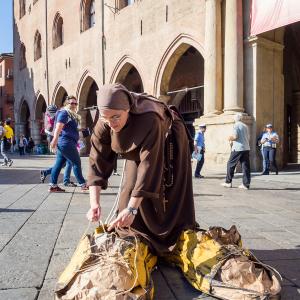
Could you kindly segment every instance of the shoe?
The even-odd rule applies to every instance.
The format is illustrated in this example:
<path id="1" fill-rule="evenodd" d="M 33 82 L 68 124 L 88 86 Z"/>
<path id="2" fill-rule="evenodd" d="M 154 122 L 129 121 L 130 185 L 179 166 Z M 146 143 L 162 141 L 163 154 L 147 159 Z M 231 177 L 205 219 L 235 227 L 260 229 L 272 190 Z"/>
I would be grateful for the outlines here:
<path id="1" fill-rule="evenodd" d="M 50 186 L 48 190 L 48 192 L 52 193 L 56 193 L 65 192 L 65 190 L 60 188 L 59 186 Z"/>
<path id="2" fill-rule="evenodd" d="M 77 184 L 71 181 L 63 184 L 65 185 L 63 186 L 70 187 L 77 187 Z"/>
<path id="3" fill-rule="evenodd" d="M 262 172 L 261 175 L 269 175 L 269 172 Z"/>
<path id="4" fill-rule="evenodd" d="M 200 175 L 195 175 L 195 178 L 204 178 L 204 176 Z"/>
<path id="5" fill-rule="evenodd" d="M 13 160 L 9 160 L 7 165 L 9 166 L 7 167 L 11 167 L 13 163 Z"/>
<path id="6" fill-rule="evenodd" d="M 1 166 L 7 166 L 7 163 L 2 163 Z"/>
<path id="7" fill-rule="evenodd" d="M 278 171 L 277 172 L 276 170 L 275 175 L 278 175 Z"/>
<path id="8" fill-rule="evenodd" d="M 225 182 L 220 185 L 227 188 L 232 188 L 232 183 L 227 183 Z"/>
<path id="9" fill-rule="evenodd" d="M 113 175 L 120 176 L 120 174 L 116 172 L 113 172 Z"/>
<path id="10" fill-rule="evenodd" d="M 240 189 L 249 190 L 249 185 L 248 187 L 243 184 L 242 184 L 237 187 Z"/>
<path id="11" fill-rule="evenodd" d="M 44 182 L 46 178 L 45 174 L 43 170 L 41 170 L 40 173 L 40 179 L 41 183 L 45 183 Z"/>
<path id="12" fill-rule="evenodd" d="M 81 191 L 88 191 L 89 189 L 89 188 L 85 182 L 82 186 L 81 184 Z"/>

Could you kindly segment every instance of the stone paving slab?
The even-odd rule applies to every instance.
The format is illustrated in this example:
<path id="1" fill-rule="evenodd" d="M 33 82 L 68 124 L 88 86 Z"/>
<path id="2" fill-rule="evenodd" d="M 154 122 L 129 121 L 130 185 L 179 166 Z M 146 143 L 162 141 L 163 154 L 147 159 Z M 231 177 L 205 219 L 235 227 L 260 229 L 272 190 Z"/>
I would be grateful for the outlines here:
<path id="1" fill-rule="evenodd" d="M 16 289 L 12 289 L 4 290 L 0 290 L 0 299 L 3 300 L 32 300 L 36 298 L 36 296 L 38 293 L 37 289 L 33 288 L 20 288 Z M 50 299 L 52 298 L 47 298 Z"/>
<path id="2" fill-rule="evenodd" d="M 13 168 L 0 170 L 0 300 L 13 299 L 44 300 L 53 299 L 53 291 L 57 278 L 69 261 L 81 237 L 88 225 L 85 214 L 89 206 L 88 193 L 83 193 L 77 188 L 67 188 L 66 194 L 47 194 L 48 184 L 39 184 L 39 169 L 53 164 L 53 157 L 27 157 L 23 159 L 15 158 Z M 234 180 L 234 189 L 224 189 L 219 185 L 224 179 L 224 173 L 208 172 L 203 180 L 193 180 L 195 199 L 196 216 L 202 228 L 218 225 L 227 228 L 235 224 L 242 235 L 244 246 L 252 249 L 257 257 L 277 268 L 283 275 L 283 285 L 282 300 L 300 299 L 300 193 L 300 172 L 290 173 L 282 173 L 277 176 L 253 176 L 251 190 L 245 191 L 236 188 L 242 181 L 239 173 Z M 155 284 L 155 300 L 174 299 L 214 299 L 193 289 L 177 269 L 161 265 L 152 273 Z M 108 214 L 116 197 L 121 176 L 111 176 L 108 189 L 101 194 L 101 203 L 104 220 Z M 87 168 L 86 158 L 83 158 L 84 174 Z M 119 162 L 119 173 L 123 162 Z"/>

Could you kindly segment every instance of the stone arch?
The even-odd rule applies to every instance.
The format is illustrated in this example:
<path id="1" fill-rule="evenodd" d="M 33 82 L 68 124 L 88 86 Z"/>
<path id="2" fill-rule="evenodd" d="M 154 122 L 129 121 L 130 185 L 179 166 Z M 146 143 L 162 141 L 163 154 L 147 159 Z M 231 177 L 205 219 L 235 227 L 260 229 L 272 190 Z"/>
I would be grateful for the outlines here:
<path id="1" fill-rule="evenodd" d="M 43 119 L 43 114 L 45 113 L 47 106 L 46 101 L 43 95 L 41 94 L 39 94 L 36 100 L 35 105 L 35 110 L 34 108 L 35 115 L 35 119 Z"/>
<path id="2" fill-rule="evenodd" d="M 82 128 L 88 128 L 92 130 L 96 120 L 98 116 L 96 116 L 97 112 L 96 110 L 84 110 L 81 108 L 96 106 L 97 104 L 97 96 L 96 92 L 99 88 L 98 84 L 92 75 L 87 71 L 86 71 L 80 81 L 78 86 L 77 93 L 77 97 L 79 101 L 79 108 L 80 106 L 79 112 L 82 118 L 81 123 Z M 89 154 L 90 148 L 89 136 L 86 140 L 86 145 L 85 154 Z"/>
<path id="3" fill-rule="evenodd" d="M 52 104 L 55 104 L 59 108 L 63 106 L 63 103 L 65 99 L 68 94 L 65 88 L 61 85 L 60 86 L 60 81 L 56 86 L 53 95 L 52 100 Z"/>
<path id="4" fill-rule="evenodd" d="M 165 95 L 168 90 L 168 84 L 171 75 L 178 61 L 182 55 L 189 47 L 193 47 L 200 53 L 203 58 L 204 56 L 204 47 L 193 37 L 189 35 L 185 34 L 179 34 L 173 41 L 166 50 L 163 55 L 156 72 L 153 90 L 153 94 L 158 97 L 161 95 Z"/>
<path id="5" fill-rule="evenodd" d="M 95 0 L 82 0 L 80 6 L 80 31 L 82 32 L 94 26 L 95 24 Z"/>
<path id="6" fill-rule="evenodd" d="M 37 30 L 34 37 L 34 61 L 35 61 L 42 57 L 42 50 L 41 35 L 39 31 Z"/>
<path id="7" fill-rule="evenodd" d="M 52 30 L 52 41 L 53 49 L 57 48 L 58 47 L 64 43 L 64 36 L 63 23 L 63 19 L 60 14 L 60 13 L 57 12 L 54 18 Z"/>
<path id="8" fill-rule="evenodd" d="M 137 64 L 133 59 L 128 56 L 123 56 L 116 66 L 112 74 L 110 81 L 110 83 L 118 82 L 123 84 L 130 90 L 136 92 L 143 92 L 144 90 L 144 83 L 143 85 L 144 79 L 143 81 L 141 73 L 142 74 L 136 66 L 137 66 Z"/>
<path id="9" fill-rule="evenodd" d="M 20 104 L 19 113 L 19 122 L 20 130 L 19 134 L 23 134 L 27 137 L 29 137 L 31 134 L 31 118 L 30 107 L 27 101 L 23 98 L 22 99 Z"/>
<path id="10" fill-rule="evenodd" d="M 44 117 L 46 110 L 47 106 L 46 101 L 43 95 L 42 94 L 38 94 L 34 103 L 34 115 L 35 117 L 32 121 L 31 135 L 35 143 L 36 144 L 40 144 L 43 139 L 45 140 L 46 136 L 41 134 L 41 129 L 43 128 L 44 124 Z"/>
<path id="11" fill-rule="evenodd" d="M 157 89 L 159 85 L 159 90 L 155 91 L 157 95 L 159 95 L 161 100 L 174 105 L 179 109 L 192 136 L 196 133 L 193 124 L 196 119 L 203 115 L 204 101 L 203 84 L 204 86 L 204 59 L 200 52 L 193 46 L 187 43 L 180 43 L 176 49 L 173 49 L 172 54 L 167 61 L 164 62 L 164 69 L 162 69 L 158 77 L 160 78 L 161 82 L 157 84 Z M 192 91 L 188 89 L 193 88 Z"/>

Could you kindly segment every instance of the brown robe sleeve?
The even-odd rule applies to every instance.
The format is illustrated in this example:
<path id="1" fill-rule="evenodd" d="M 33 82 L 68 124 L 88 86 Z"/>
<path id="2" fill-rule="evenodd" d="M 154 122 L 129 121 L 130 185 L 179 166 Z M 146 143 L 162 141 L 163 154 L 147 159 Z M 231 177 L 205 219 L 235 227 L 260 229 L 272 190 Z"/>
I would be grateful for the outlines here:
<path id="1" fill-rule="evenodd" d="M 117 155 L 111 148 L 111 141 L 110 130 L 108 126 L 100 120 L 96 123 L 91 139 L 91 149 L 89 159 L 88 184 L 90 186 L 101 186 L 101 188 L 105 190 L 107 187 L 108 179 L 112 173 L 114 166 L 115 160 L 117 159 Z"/>
<path id="2" fill-rule="evenodd" d="M 161 189 L 162 181 L 163 170 L 164 150 L 164 135 L 160 118 L 153 114 L 149 114 L 150 118 L 150 125 L 145 128 L 149 128 L 148 134 L 146 136 L 144 140 L 141 144 L 140 151 L 140 162 L 138 166 L 136 183 L 134 188 L 130 196 L 136 197 L 149 198 L 159 198 Z"/>

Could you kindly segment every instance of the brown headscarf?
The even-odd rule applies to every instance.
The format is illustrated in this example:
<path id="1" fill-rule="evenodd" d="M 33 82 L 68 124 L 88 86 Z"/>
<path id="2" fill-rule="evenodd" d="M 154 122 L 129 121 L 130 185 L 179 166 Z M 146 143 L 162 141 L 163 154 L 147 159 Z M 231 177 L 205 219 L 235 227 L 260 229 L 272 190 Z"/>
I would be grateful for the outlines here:
<path id="1" fill-rule="evenodd" d="M 99 109 L 108 109 L 123 110 L 130 109 L 130 113 L 137 114 L 141 114 L 149 112 L 153 112 L 159 115 L 163 120 L 165 117 L 165 111 L 168 109 L 166 105 L 158 100 L 152 96 L 145 94 L 146 93 L 141 94 L 129 92 L 126 87 L 119 83 L 103 85 L 97 92 L 97 104 Z"/>

